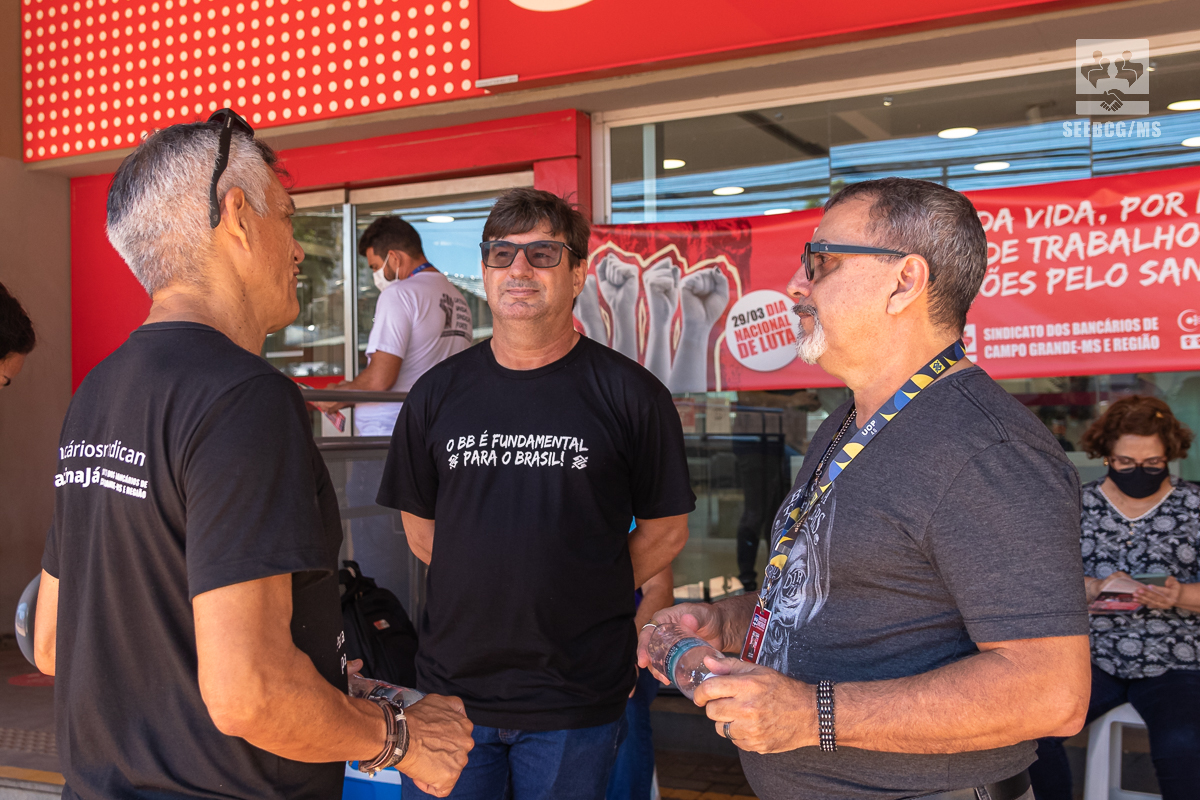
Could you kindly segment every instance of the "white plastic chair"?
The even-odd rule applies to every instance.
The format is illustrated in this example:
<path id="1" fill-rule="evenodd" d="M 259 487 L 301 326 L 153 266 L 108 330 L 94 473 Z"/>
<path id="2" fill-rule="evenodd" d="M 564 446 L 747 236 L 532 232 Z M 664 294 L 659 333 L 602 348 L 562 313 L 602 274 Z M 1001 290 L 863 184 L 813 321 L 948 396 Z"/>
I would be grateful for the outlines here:
<path id="1" fill-rule="evenodd" d="M 1161 799 L 1161 795 L 1121 789 L 1122 749 L 1122 726 L 1134 725 L 1144 728 L 1145 722 L 1129 703 L 1117 707 L 1090 724 L 1085 776 L 1084 800 L 1148 800 L 1153 797 Z"/>

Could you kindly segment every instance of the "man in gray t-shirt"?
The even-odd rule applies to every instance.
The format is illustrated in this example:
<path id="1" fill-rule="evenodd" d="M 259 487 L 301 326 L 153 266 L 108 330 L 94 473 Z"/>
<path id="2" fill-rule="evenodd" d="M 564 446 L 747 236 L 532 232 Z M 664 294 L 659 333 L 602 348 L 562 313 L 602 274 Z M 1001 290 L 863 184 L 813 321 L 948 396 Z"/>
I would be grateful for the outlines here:
<path id="1" fill-rule="evenodd" d="M 762 592 L 710 605 L 682 605 L 655 614 L 655 622 L 681 621 L 726 652 L 742 651 L 744 660 L 709 661 L 716 676 L 700 686 L 694 699 L 741 750 L 747 777 L 760 798 L 846 798 L 973 797 L 975 788 L 995 800 L 1032 798 L 1024 770 L 1034 759 L 1034 738 L 1075 733 L 1082 727 L 1089 689 L 1088 625 L 1078 544 L 1079 486 L 1075 470 L 1045 427 L 964 356 L 957 341 L 986 267 L 986 240 L 969 200 L 945 187 L 905 178 L 855 184 L 833 198 L 789 292 L 797 300 L 799 355 L 846 381 L 855 400 L 834 411 L 814 437 L 796 482 L 776 516 Z M 647 664 L 645 645 L 654 630 L 642 630 L 639 657 Z"/>

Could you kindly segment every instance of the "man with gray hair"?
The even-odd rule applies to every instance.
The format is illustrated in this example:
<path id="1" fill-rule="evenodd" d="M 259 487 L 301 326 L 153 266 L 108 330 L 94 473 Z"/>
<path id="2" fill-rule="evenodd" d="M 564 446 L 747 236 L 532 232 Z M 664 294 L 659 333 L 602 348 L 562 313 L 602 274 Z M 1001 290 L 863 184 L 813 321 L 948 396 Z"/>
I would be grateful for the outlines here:
<path id="1" fill-rule="evenodd" d="M 899 177 L 851 185 L 832 198 L 787 290 L 797 302 L 799 353 L 846 383 L 854 397 L 829 417 L 813 438 L 794 486 L 774 519 L 771 554 L 760 591 L 711 605 L 687 604 L 660 611 L 653 620 L 682 622 L 724 652 L 741 652 L 742 659 L 705 659 L 714 674 L 694 694 L 720 733 L 740 748 L 747 777 L 760 799 L 819 797 L 827 800 L 925 797 L 1011 800 L 1032 798 L 1027 772 L 1039 736 L 1070 736 L 1082 728 L 1089 695 L 1088 625 L 1078 542 L 1079 486 L 1075 470 L 1044 425 L 966 358 L 960 337 L 986 268 L 986 236 L 967 197 L 936 184 Z M 648 665 L 649 628 L 640 635 L 639 662 Z"/>
<path id="2" fill-rule="evenodd" d="M 342 538 L 337 503 L 297 387 L 258 355 L 267 334 L 288 325 L 297 316 L 296 279 L 304 254 L 292 235 L 293 204 L 280 182 L 275 154 L 228 108 L 206 122 L 171 126 L 150 136 L 120 165 L 109 192 L 107 227 L 110 240 L 152 297 L 150 316 L 119 349 L 91 371 L 72 399 L 61 437 L 54 520 L 46 544 L 35 634 L 37 666 L 56 677 L 57 738 L 68 798 L 340 798 L 345 761 L 358 761 L 367 772 L 394 765 L 438 797 L 452 790 L 473 743 L 461 700 L 431 694 L 405 710 L 387 701 L 350 698 L 338 590 L 337 558 Z"/>

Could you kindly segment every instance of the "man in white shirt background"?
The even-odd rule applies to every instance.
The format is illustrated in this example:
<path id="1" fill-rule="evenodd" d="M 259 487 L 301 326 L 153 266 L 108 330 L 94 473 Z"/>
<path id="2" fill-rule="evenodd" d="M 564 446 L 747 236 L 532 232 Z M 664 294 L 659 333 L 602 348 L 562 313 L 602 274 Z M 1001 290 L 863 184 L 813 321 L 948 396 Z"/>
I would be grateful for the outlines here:
<path id="1" fill-rule="evenodd" d="M 419 233 L 410 224 L 397 216 L 384 216 L 374 221 L 361 236 L 357 250 L 367 261 L 380 292 L 366 353 L 370 363 L 352 380 L 344 381 L 329 388 L 371 391 L 407 392 L 418 377 L 435 364 L 470 346 L 473 334 L 470 310 L 458 289 L 425 258 Z M 322 402 L 315 404 L 325 413 L 353 405 L 355 433 L 364 436 L 390 436 L 400 409 L 401 403 Z"/>
<path id="2" fill-rule="evenodd" d="M 328 387 L 339 389 L 407 392 L 418 378 L 432 366 L 472 345 L 473 325 L 469 307 L 458 289 L 426 259 L 419 233 L 401 217 L 389 215 L 375 220 L 366 229 L 359 240 L 358 253 L 366 258 L 380 292 L 366 352 L 369 363 L 354 379 Z M 400 540 L 385 516 L 353 518 L 351 526 L 352 553 L 366 574 L 401 597 L 407 568 Z M 321 402 L 313 405 L 326 412 L 354 406 L 354 431 L 361 436 L 391 436 L 402 403 Z M 382 474 L 383 460 L 356 460 L 348 463 L 347 498 L 352 507 L 374 505 Z"/>

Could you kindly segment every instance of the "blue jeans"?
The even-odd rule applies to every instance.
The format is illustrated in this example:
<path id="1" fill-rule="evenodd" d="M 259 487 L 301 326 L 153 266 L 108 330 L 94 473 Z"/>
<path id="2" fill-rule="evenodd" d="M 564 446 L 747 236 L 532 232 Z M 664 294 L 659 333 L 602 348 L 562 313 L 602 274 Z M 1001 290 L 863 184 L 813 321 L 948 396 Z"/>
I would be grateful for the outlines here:
<path id="1" fill-rule="evenodd" d="M 449 797 L 453 800 L 601 800 L 619 747 L 625 737 L 626 725 L 624 717 L 613 723 L 589 728 L 547 731 L 527 731 L 496 728 L 476 725 L 473 731 L 474 747 L 469 755 L 467 764 Z M 433 797 L 417 789 L 409 777 L 402 775 L 402 800 Z"/>
<path id="2" fill-rule="evenodd" d="M 1090 722 L 1126 702 L 1131 703 L 1146 723 L 1153 763 L 1164 800 L 1185 800 L 1196 797 L 1200 786 L 1200 670 L 1171 670 L 1158 677 L 1130 680 L 1114 677 L 1092 665 L 1092 691 L 1087 718 Z M 1036 800 L 1071 800 L 1073 788 L 1067 756 L 1061 738 L 1052 737 L 1038 740 L 1037 761 L 1029 768 Z"/>
<path id="3" fill-rule="evenodd" d="M 662 685 L 647 669 L 641 668 L 639 674 L 635 694 L 628 700 L 625 715 L 628 731 L 625 739 L 619 749 L 608 784 L 605 800 L 650 800 L 654 768 L 654 750 L 650 720 L 650 706 Z"/>

